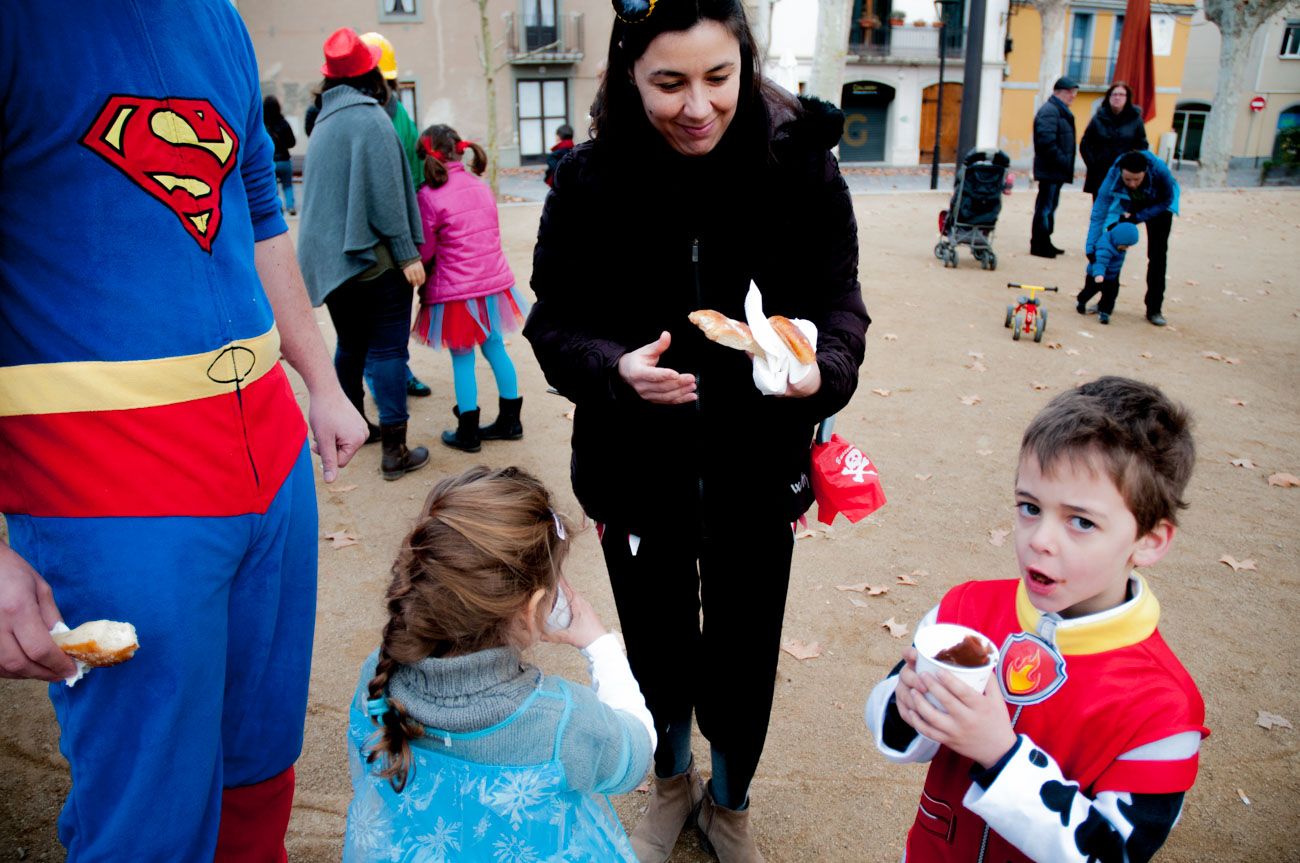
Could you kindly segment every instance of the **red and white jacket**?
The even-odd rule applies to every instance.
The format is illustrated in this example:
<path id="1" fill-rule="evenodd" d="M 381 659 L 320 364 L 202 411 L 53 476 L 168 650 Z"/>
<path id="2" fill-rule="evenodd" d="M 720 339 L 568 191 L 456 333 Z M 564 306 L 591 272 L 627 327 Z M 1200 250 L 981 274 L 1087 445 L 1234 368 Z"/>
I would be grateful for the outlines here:
<path id="1" fill-rule="evenodd" d="M 907 847 L 906 861 L 1140 861 L 1149 859 L 1164 841 L 1180 813 L 1183 795 L 1195 781 L 1201 739 L 1209 733 L 1204 724 L 1204 704 L 1196 686 L 1158 632 L 1159 604 L 1142 577 L 1134 574 L 1127 602 L 1109 611 L 1067 620 L 1035 610 L 1019 580 L 965 583 L 951 590 L 922 623 L 951 622 L 974 628 L 1001 645 L 998 678 L 1018 739 L 1017 745 L 989 770 L 918 734 L 901 720 L 893 699 L 898 669 L 873 689 L 865 717 L 881 752 L 893 762 L 932 761 Z"/>

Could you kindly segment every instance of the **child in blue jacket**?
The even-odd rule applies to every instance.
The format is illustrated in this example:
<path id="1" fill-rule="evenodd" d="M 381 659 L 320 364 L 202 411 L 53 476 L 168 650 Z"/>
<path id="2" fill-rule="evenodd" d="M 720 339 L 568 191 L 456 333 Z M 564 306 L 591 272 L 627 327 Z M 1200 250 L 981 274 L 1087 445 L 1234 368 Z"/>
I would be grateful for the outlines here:
<path id="1" fill-rule="evenodd" d="M 1087 266 L 1084 287 L 1077 297 L 1076 309 L 1081 314 L 1088 314 L 1087 301 L 1099 293 L 1101 297 L 1095 309 L 1099 313 L 1099 324 L 1108 324 L 1117 298 L 1119 287 L 1119 275 L 1124 263 L 1127 249 L 1136 244 L 1139 238 L 1138 230 L 1132 222 L 1123 221 L 1102 233 L 1095 246 L 1093 260 Z"/>

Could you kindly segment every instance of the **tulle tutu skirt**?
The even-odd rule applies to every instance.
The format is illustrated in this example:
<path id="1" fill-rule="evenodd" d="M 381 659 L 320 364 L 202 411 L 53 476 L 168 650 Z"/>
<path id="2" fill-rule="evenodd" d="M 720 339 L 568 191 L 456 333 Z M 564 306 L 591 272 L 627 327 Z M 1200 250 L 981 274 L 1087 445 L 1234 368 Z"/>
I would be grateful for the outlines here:
<path id="1" fill-rule="evenodd" d="M 505 333 L 519 331 L 526 317 L 529 302 L 519 293 L 516 285 L 506 290 L 484 297 L 421 306 L 412 330 L 415 339 L 436 349 L 443 348 L 458 352 L 475 348 L 485 342 L 491 333 Z"/>

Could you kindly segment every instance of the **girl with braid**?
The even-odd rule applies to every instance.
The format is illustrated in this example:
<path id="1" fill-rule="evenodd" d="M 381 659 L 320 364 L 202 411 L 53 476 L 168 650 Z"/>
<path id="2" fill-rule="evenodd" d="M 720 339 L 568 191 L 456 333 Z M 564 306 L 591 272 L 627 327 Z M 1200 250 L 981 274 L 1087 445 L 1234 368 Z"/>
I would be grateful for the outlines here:
<path id="1" fill-rule="evenodd" d="M 380 648 L 365 661 L 350 712 L 348 747 L 354 794 L 347 816 L 344 863 L 402 860 L 441 861 L 636 861 L 625 833 L 604 794 L 630 792 L 646 775 L 656 740 L 652 720 L 616 636 L 607 632 L 589 603 L 563 580 L 559 570 L 569 546 L 570 522 L 555 511 L 545 486 L 521 469 L 478 467 L 438 482 L 425 503 L 420 520 L 402 544 L 387 594 L 388 619 Z M 591 688 L 547 675 L 523 660 L 521 652 L 541 640 L 573 645 L 588 659 Z"/>

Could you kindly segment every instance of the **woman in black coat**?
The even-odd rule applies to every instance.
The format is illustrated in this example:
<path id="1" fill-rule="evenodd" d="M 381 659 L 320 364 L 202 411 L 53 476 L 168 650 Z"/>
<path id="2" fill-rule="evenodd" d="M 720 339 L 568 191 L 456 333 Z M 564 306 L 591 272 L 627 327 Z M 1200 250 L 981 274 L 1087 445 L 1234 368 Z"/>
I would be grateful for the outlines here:
<path id="1" fill-rule="evenodd" d="M 1085 131 L 1080 146 L 1080 152 L 1087 168 L 1084 191 L 1096 199 L 1100 185 L 1117 158 L 1128 151 L 1149 149 L 1141 108 L 1132 104 L 1130 88 L 1123 82 L 1116 82 L 1111 85 Z"/>
<path id="2" fill-rule="evenodd" d="M 586 513 L 601 526 L 602 546 L 632 667 L 654 716 L 658 737 L 654 788 L 647 812 L 631 836 L 642 863 L 665 860 L 696 805 L 702 805 L 698 823 L 723 860 L 761 860 L 748 828 L 748 789 L 762 750 L 770 712 L 793 544 L 791 523 L 810 506 L 809 451 L 816 423 L 844 407 L 856 388 L 868 321 L 857 278 L 858 243 L 850 196 L 831 153 L 843 128 L 843 114 L 826 103 L 795 98 L 765 83 L 740 0 L 616 0 L 607 71 L 592 110 L 594 140 L 579 145 L 560 163 L 542 215 L 531 281 L 538 300 L 524 329 L 548 381 L 575 403 L 572 470 L 575 492 Z M 765 313 L 812 320 L 818 329 L 814 370 L 778 397 L 759 394 L 748 355 L 707 340 L 686 315 L 708 308 L 740 320 L 751 280 L 762 291 Z M 712 749 L 712 779 L 706 792 L 691 761 L 692 713 Z"/>

